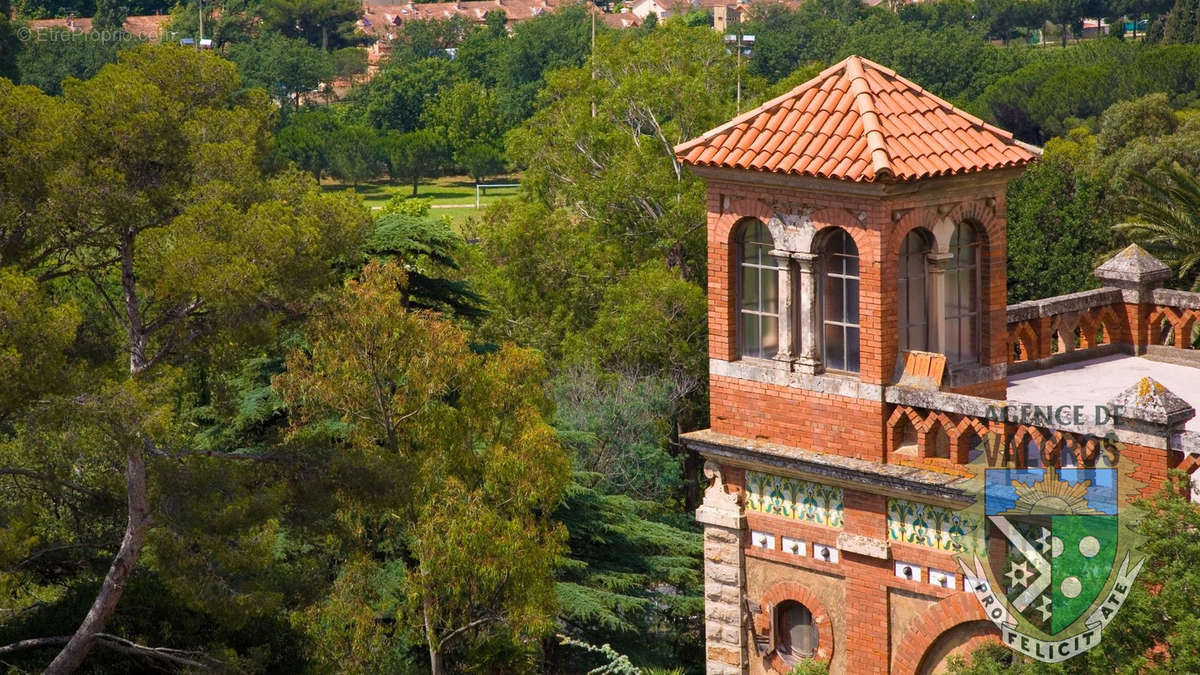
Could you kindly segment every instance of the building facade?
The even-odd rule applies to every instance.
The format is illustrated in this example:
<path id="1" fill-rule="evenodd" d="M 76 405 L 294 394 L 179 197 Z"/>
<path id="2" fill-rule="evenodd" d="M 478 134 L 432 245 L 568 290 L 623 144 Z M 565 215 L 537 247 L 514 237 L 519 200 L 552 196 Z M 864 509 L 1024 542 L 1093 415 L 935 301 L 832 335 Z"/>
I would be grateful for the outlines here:
<path id="1" fill-rule="evenodd" d="M 1191 470 L 1200 447 L 1200 429 L 1189 429 L 1200 391 L 1195 348 L 1200 295 L 1161 289 L 1170 270 L 1134 246 L 1095 272 L 1105 286 L 1093 291 L 1007 307 L 1006 302 L 1006 187 L 1040 151 L 933 96 L 890 70 L 853 56 L 803 85 L 675 149 L 677 157 L 707 182 L 710 427 L 684 436 L 686 444 L 704 457 L 708 487 L 696 517 L 704 525 L 707 665 L 708 673 L 787 673 L 802 657 L 826 660 L 833 673 L 935 673 L 950 654 L 966 652 L 996 636 L 952 556 L 968 545 L 959 534 L 980 524 L 963 522 L 965 465 L 980 458 L 986 438 L 1000 439 L 999 461 L 1014 466 L 1086 465 L 1096 457 L 1095 429 L 998 421 L 988 412 L 1019 389 L 1039 396 L 1058 389 L 1038 378 L 1062 377 L 1063 368 L 1105 368 L 1105 378 L 1082 393 L 1100 405 L 1120 398 L 1126 413 L 1113 427 L 1152 494 L 1173 466 Z M 1178 377 L 1179 385 L 1138 377 L 1148 367 L 1158 379 Z"/>

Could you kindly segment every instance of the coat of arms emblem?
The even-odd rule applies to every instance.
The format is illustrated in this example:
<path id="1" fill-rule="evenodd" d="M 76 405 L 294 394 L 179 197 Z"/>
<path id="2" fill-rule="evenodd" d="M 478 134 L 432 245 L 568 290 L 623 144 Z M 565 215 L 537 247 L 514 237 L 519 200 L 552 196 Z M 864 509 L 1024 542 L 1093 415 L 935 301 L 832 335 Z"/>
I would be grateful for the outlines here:
<path id="1" fill-rule="evenodd" d="M 1128 526 L 1133 514 L 1128 505 L 1129 490 L 1122 490 L 1122 472 L 1112 465 L 1101 467 L 985 468 L 982 473 L 982 496 L 975 508 L 982 507 L 982 540 L 971 553 L 959 557 L 959 563 L 988 618 L 1001 630 L 1001 642 L 1016 651 L 1043 662 L 1062 662 L 1099 644 L 1103 631 L 1127 597 L 1145 559 L 1135 553 L 1133 533 Z"/>

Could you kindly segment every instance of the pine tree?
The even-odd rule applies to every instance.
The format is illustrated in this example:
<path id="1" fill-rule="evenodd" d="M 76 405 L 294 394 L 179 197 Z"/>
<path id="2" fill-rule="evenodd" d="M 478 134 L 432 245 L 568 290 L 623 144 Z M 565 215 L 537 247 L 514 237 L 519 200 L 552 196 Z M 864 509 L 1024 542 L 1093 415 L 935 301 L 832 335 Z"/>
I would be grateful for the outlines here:
<path id="1" fill-rule="evenodd" d="M 600 475 L 576 472 L 555 517 L 567 526 L 569 554 L 558 575 L 557 591 L 562 634 L 596 645 L 608 644 L 640 666 L 693 666 L 702 662 L 702 616 L 701 535 L 664 515 L 664 509 L 654 504 L 596 490 Z M 554 673 L 596 666 L 595 657 L 576 649 L 558 648 L 551 655 Z"/>
<path id="2" fill-rule="evenodd" d="M 1167 18 L 1164 30 L 1164 41 L 1168 43 L 1190 43 L 1196 41 L 1198 28 L 1197 15 L 1200 10 L 1200 2 L 1196 0 L 1176 0 L 1175 4 Z"/>

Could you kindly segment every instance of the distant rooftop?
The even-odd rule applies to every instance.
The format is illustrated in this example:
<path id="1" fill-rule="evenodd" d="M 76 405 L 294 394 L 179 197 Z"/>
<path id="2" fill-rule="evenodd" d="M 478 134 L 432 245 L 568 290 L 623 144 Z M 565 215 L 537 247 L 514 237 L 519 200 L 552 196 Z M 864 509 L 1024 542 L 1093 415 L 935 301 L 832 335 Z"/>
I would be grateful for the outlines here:
<path id="1" fill-rule="evenodd" d="M 675 151 L 682 161 L 695 165 L 734 168 L 867 182 L 882 178 L 904 180 L 1022 166 L 1040 155 L 1038 148 L 1019 142 L 1009 133 L 960 110 L 885 67 L 853 55 L 791 91 L 731 120 L 695 139 L 676 146 Z"/>
<path id="2" fill-rule="evenodd" d="M 1104 406 L 1146 377 L 1153 379 L 1197 410 L 1200 410 L 1200 368 L 1127 355 L 1112 355 L 1096 359 L 1061 365 L 1008 377 L 1008 399 L 1037 406 L 1084 406 L 1084 415 L 1093 416 L 1096 406 Z M 1200 414 L 1185 423 L 1185 430 L 1200 432 Z"/>
<path id="3" fill-rule="evenodd" d="M 170 20 L 170 15 L 147 15 L 127 17 L 123 25 L 123 30 L 131 35 L 152 40 L 158 40 Z M 29 21 L 31 27 L 34 31 L 64 29 L 74 32 L 85 33 L 92 31 L 92 18 L 57 18 L 55 19 L 38 19 Z"/>

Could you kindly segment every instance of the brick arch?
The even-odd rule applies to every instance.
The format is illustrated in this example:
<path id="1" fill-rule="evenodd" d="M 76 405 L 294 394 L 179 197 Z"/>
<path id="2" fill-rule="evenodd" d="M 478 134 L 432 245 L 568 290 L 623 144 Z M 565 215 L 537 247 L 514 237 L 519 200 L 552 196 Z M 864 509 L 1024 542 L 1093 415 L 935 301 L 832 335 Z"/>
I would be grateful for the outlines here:
<path id="1" fill-rule="evenodd" d="M 817 650 L 814 659 L 828 663 L 832 658 L 835 646 L 830 616 L 824 605 L 814 593 L 805 585 L 791 581 L 781 581 L 773 585 L 763 594 L 760 604 L 762 611 L 755 618 L 755 624 L 766 624 L 773 634 L 776 630 L 774 610 L 781 603 L 787 601 L 797 602 L 808 608 L 811 613 L 818 632 Z M 764 657 L 767 667 L 781 675 L 790 672 L 792 665 L 787 663 L 776 651 L 772 650 Z"/>
<path id="2" fill-rule="evenodd" d="M 922 433 L 926 432 L 926 421 L 913 408 L 906 406 L 896 406 L 886 423 L 886 449 L 888 453 L 895 451 L 901 438 L 900 433 L 901 425 L 906 421 L 911 425 L 917 435 L 918 443 Z"/>
<path id="3" fill-rule="evenodd" d="M 850 236 L 858 251 L 860 262 L 860 266 L 864 258 L 864 251 L 869 251 L 869 242 L 865 241 L 865 231 L 861 224 L 852 225 L 846 224 L 829 224 L 823 223 L 818 226 L 811 240 L 809 252 L 820 255 L 823 251 L 825 240 L 833 234 L 835 230 L 843 230 Z"/>
<path id="4" fill-rule="evenodd" d="M 900 247 L 907 236 L 911 233 L 919 230 L 923 231 L 928 238 L 930 245 L 930 252 L 936 250 L 936 238 L 932 230 L 927 223 L 921 222 L 911 222 L 904 225 L 895 227 L 892 231 L 891 241 L 888 248 L 888 253 L 898 259 Z M 903 219 L 899 222 L 903 223 L 907 219 Z"/>
<path id="5" fill-rule="evenodd" d="M 959 207 L 954 214 L 958 221 L 971 221 L 984 232 L 988 240 L 993 240 L 999 235 L 1004 233 L 1004 228 L 1001 219 L 997 217 L 998 206 L 987 207 L 983 200 L 974 200 L 965 207 Z"/>
<path id="6" fill-rule="evenodd" d="M 1009 363 L 1017 360 L 1023 361 L 1040 358 L 1039 345 L 1038 339 L 1035 331 L 1028 321 L 1023 321 L 1009 331 L 1009 338 L 1010 350 L 1020 344 L 1020 358 L 1018 359 L 1011 352 L 1008 356 Z"/>
<path id="7" fill-rule="evenodd" d="M 1148 319 L 1149 334 L 1152 344 L 1157 344 L 1162 338 L 1160 323 L 1166 321 L 1170 326 L 1170 332 L 1173 344 L 1178 347 L 1187 336 L 1183 336 L 1185 323 L 1190 329 L 1190 324 L 1186 312 L 1176 313 L 1170 308 L 1160 307 L 1151 313 Z"/>
<path id="8" fill-rule="evenodd" d="M 1097 310 L 1085 311 L 1080 317 L 1078 323 L 1081 335 L 1081 348 L 1087 349 L 1096 347 L 1105 344 L 1111 344 L 1119 341 L 1113 331 L 1118 327 L 1117 321 L 1111 309 L 1106 306 Z"/>
<path id="9" fill-rule="evenodd" d="M 779 242 L 784 234 L 777 219 L 765 219 L 755 216 L 743 216 L 736 217 L 722 234 L 726 243 L 731 250 L 736 248 L 743 231 L 750 224 L 756 222 L 760 223 L 766 227 L 775 242 Z"/>
<path id="10" fill-rule="evenodd" d="M 736 208 L 719 216 L 715 224 L 713 233 L 717 241 L 710 242 L 710 246 L 722 246 L 727 248 L 730 244 L 735 231 L 745 220 L 756 219 L 771 228 L 768 224 L 775 217 L 775 213 L 766 205 L 757 200 L 745 199 L 740 199 Z M 778 241 L 782 234 L 771 229 L 771 234 Z"/>
<path id="11" fill-rule="evenodd" d="M 959 625 L 981 621 L 988 621 L 976 597 L 970 593 L 962 592 L 947 597 L 932 606 L 909 623 L 902 638 L 896 645 L 891 672 L 895 675 L 916 675 L 926 654 L 943 634 Z M 980 642 L 999 639 L 994 633 Z"/>

